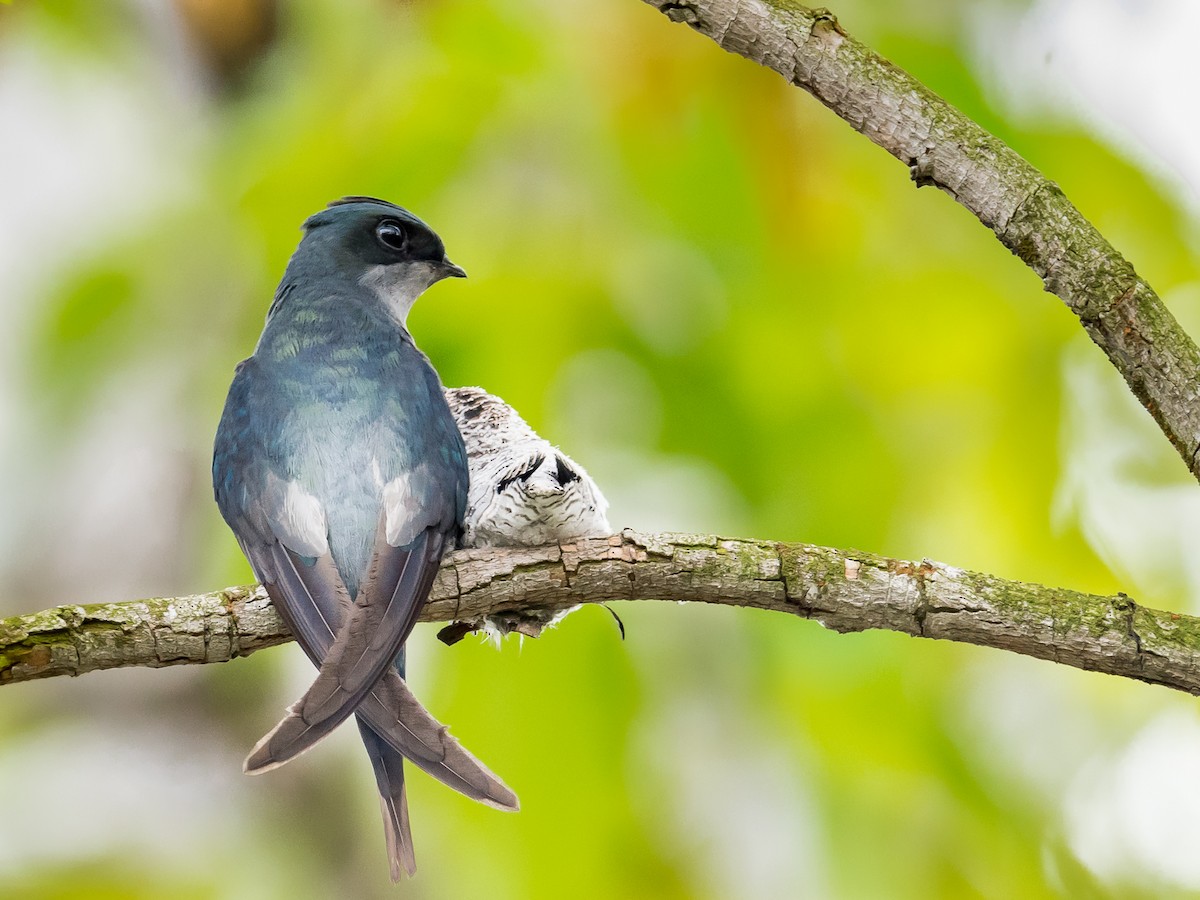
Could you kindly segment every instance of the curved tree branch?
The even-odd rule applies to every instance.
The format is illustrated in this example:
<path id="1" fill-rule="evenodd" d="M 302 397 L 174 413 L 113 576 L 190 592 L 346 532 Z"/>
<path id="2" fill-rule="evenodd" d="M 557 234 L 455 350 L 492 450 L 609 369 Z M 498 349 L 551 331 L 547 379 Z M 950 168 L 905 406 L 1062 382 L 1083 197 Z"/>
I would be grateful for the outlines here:
<path id="1" fill-rule="evenodd" d="M 895 560 L 864 553 L 804 545 L 669 534 L 647 535 L 626 530 L 620 535 L 536 548 L 462 550 L 447 556 L 422 620 L 479 623 L 487 616 L 503 628 L 534 635 L 549 618 L 545 613 L 579 604 L 647 598 L 752 607 L 809 618 L 840 632 L 881 629 L 996 648 L 1200 694 L 1200 619 L 1148 609 L 1123 596 L 1104 597 L 1010 581 L 936 563 Z M 246 587 L 189 597 L 87 606 L 65 606 L 37 614 L 0 620 L 0 684 L 116 667 L 220 662 L 292 639 L 262 590 Z"/>
<path id="2" fill-rule="evenodd" d="M 1103 350 L 1199 481 L 1200 475 L 1200 352 L 1147 283 L 1081 214 L 1056 185 L 1008 147 L 909 75 L 847 34 L 829 11 L 808 9 L 788 0 L 646 0 L 674 21 L 686 23 L 727 50 L 776 71 L 818 99 L 858 131 L 907 165 L 917 186 L 936 185 L 973 213 L 1075 313 L 1094 342 Z"/>

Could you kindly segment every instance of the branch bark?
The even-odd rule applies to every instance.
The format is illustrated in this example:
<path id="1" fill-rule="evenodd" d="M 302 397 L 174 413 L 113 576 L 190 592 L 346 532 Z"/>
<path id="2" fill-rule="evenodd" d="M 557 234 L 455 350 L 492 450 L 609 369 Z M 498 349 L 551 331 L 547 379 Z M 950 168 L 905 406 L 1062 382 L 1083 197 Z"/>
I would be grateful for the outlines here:
<path id="1" fill-rule="evenodd" d="M 1141 607 L 1127 596 L 1105 597 L 1006 580 L 928 561 L 896 560 L 859 552 L 805 545 L 670 534 L 641 534 L 628 530 L 619 535 L 535 548 L 463 550 L 447 556 L 421 620 L 462 622 L 477 626 L 489 616 L 504 629 L 535 635 L 548 618 L 546 612 L 580 604 L 649 598 L 751 607 L 808 618 L 841 633 L 883 628 L 914 636 L 986 646 L 1200 694 L 1200 619 Z M 37 614 L 0 620 L 0 684 L 119 667 L 221 662 L 292 639 L 261 587 L 239 587 L 195 596 L 87 606 L 64 606 Z"/>
<path id="2" fill-rule="evenodd" d="M 848 35 L 828 10 L 807 8 L 788 0 L 645 0 L 676 22 L 684 22 L 727 50 L 773 70 L 810 93 L 862 134 L 907 165 L 917 186 L 936 185 L 974 214 L 1074 312 L 1093 341 L 1104 351 L 1195 476 L 1200 481 L 1200 352 L 1151 288 L 1083 216 L 1056 185 L 995 136 L 991 135 L 911 76 Z"/>

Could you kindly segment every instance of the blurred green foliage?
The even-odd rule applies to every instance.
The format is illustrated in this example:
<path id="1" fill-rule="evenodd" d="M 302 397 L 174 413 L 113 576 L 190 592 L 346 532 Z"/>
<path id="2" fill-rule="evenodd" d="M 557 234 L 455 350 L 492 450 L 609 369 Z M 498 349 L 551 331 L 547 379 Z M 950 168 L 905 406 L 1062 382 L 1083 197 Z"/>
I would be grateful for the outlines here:
<path id="1" fill-rule="evenodd" d="M 180 132 L 175 185 L 161 197 L 129 195 L 134 224 L 102 234 L 28 301 L 23 394 L 29 408 L 30 484 L 49 483 L 98 419 L 115 432 L 143 427 L 106 411 L 114 390 L 160 421 L 170 412 L 184 514 L 174 523 L 141 522 L 127 546 L 168 529 L 173 568 L 145 570 L 143 593 L 203 589 L 251 578 L 208 495 L 207 453 L 234 363 L 251 351 L 275 284 L 307 215 L 343 194 L 375 194 L 405 205 L 432 224 L 471 280 L 438 287 L 415 308 L 409 325 L 447 384 L 483 384 L 589 468 L 613 499 L 613 525 L 714 532 L 870 549 L 1102 593 L 1125 589 L 1072 527 L 1053 528 L 1049 514 L 1060 473 L 1063 352 L 1084 340 L 1071 314 L 946 195 L 914 190 L 901 166 L 775 75 L 727 54 L 640 3 L 568 4 L 509 0 L 285 3 L 273 38 L 231 83 L 154 83 L 163 59 L 181 51 L 137 7 L 65 1 L 17 4 L 0 17 L 0 40 L 70 66 L 111 73 Z M 344 734 L 276 775 L 204 784 L 230 825 L 187 833 L 189 866 L 147 857 L 136 842 L 69 846 L 6 862 L 5 894 L 48 897 L 775 897 L 1162 896 L 1174 889 L 1151 870 L 1104 881 L 1081 863 L 1066 836 L 1064 805 L 1078 771 L 1124 744 L 1156 712 L 1192 706 L 1164 692 L 983 651 L 873 633 L 841 638 L 809 623 L 746 611 L 625 604 L 625 642 L 602 610 L 582 610 L 540 641 L 442 648 L 423 627 L 414 639 L 412 670 L 419 695 L 522 796 L 521 814 L 501 817 L 414 775 L 410 794 L 420 873 L 413 883 L 390 889 L 369 766 Z M 837 10 L 845 24 L 994 131 L 1052 176 L 1162 293 L 1198 278 L 1181 211 L 1133 166 L 1063 123 L 1017 124 L 989 103 L 967 56 L 966 17 L 958 3 L 855 4 Z M 285 649 L 203 672 L 122 673 L 122 723 L 182 723 L 218 749 L 230 772 L 300 683 Z M 984 721 L 990 684 L 1030 714 L 1008 738 L 1050 763 L 1037 778 Z M 24 704 L 68 703 L 74 683 L 50 695 L 34 686 L 6 691 L 0 734 L 14 744 L 39 733 Z M 31 542 L 15 584 L 31 604 L 50 544 Z M 68 815 L 103 822 L 111 810 L 82 796 Z M 71 714 L 86 725 L 115 714 L 80 702 Z M 1070 709 L 1073 740 L 1043 725 Z M 46 604 L 90 597 L 86 572 L 70 597 L 40 597 Z M 85 678 L 100 698 L 118 675 Z M 1179 484 L 1168 455 L 1153 477 Z M 164 807 L 158 829 L 170 840 L 175 814 Z M 1182 593 L 1146 601 L 1185 609 Z"/>

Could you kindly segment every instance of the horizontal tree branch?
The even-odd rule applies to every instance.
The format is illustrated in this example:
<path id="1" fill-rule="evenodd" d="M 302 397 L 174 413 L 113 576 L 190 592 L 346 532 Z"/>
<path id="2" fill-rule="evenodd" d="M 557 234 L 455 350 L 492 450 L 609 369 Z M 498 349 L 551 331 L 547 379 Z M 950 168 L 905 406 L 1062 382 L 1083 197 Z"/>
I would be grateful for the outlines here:
<path id="1" fill-rule="evenodd" d="M 777 72 L 818 99 L 858 131 L 907 165 L 917 186 L 936 185 L 978 217 L 1006 247 L 1038 274 L 1047 289 L 1062 298 L 1109 359 L 1200 481 L 1200 351 L 1151 288 L 1064 195 L 1060 188 L 1007 146 L 904 71 L 848 35 L 829 11 L 808 9 L 789 0 L 646 0 L 674 21 L 686 23 L 727 50 Z"/>
<path id="2" fill-rule="evenodd" d="M 1017 582 L 932 562 L 895 560 L 865 553 L 800 544 L 727 539 L 711 536 L 626 532 L 619 535 L 535 548 L 462 550 L 447 556 L 421 620 L 462 622 L 476 627 L 488 616 L 503 629 L 535 635 L 553 612 L 582 603 L 651 599 L 743 606 L 796 615 L 842 633 L 884 628 L 915 636 L 986 646 L 1200 694 L 1200 619 L 1141 607 L 1127 596 L 1105 597 Z M 0 684 L 119 667 L 221 662 L 292 639 L 261 587 L 240 587 L 194 596 L 86 606 L 64 606 L 36 614 L 0 620 Z"/>

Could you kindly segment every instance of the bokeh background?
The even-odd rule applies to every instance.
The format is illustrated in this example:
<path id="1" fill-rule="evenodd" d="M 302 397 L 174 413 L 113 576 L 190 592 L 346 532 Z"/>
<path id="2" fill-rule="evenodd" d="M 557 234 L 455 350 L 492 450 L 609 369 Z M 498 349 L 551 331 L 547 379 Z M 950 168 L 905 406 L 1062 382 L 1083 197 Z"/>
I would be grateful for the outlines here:
<path id="1" fill-rule="evenodd" d="M 416 306 L 409 325 L 449 385 L 479 384 L 502 396 L 594 473 L 611 499 L 613 525 L 794 540 L 939 560 L 1015 578 L 1099 592 L 1126 591 L 1150 605 L 1200 613 L 1200 491 L 1066 309 L 962 209 L 936 190 L 915 191 L 903 168 L 802 93 L 637 2 L 248 0 L 15 0 L 0 13 L 0 615 L 59 604 L 182 594 L 251 579 L 211 500 L 208 453 L 234 363 L 250 352 L 302 219 L 341 194 L 377 194 L 411 208 L 435 227 L 471 280 L 440 285 Z M 1188 696 L 999 653 L 878 633 L 839 637 L 811 623 L 752 611 L 642 603 L 618 605 L 626 640 L 603 609 L 583 609 L 542 640 L 444 647 L 421 625 L 409 650 L 417 693 L 522 796 L 515 817 L 478 807 L 416 773 L 409 786 L 420 874 L 392 889 L 371 773 L 351 728 L 269 777 L 242 777 L 241 758 L 312 676 L 295 646 L 219 666 L 112 672 L 5 688 L 0 703 L 0 895 L 48 898 L 490 897 L 849 898 L 1200 896 L 1200 715 Z M 1006 140 L 1058 182 L 1186 322 L 1200 323 L 1200 122 L 1193 114 L 1200 8 L 1185 0 L 1077 0 L 841 3 L 841 22 Z"/>

